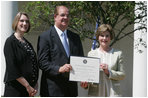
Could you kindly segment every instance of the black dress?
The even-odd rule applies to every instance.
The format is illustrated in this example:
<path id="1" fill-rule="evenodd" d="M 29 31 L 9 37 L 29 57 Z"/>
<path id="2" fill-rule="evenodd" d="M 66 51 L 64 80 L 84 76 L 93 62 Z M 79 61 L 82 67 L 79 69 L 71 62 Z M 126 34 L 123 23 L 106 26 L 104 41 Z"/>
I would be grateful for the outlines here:
<path id="1" fill-rule="evenodd" d="M 5 87 L 4 96 L 16 97 L 23 96 L 21 97 L 29 96 L 28 92 L 27 92 L 25 87 L 19 83 L 16 79 L 20 77 L 24 77 L 29 83 L 33 88 L 36 84 L 38 79 L 38 66 L 36 54 L 31 44 L 24 38 L 25 42 L 25 43 L 20 42 L 13 34 L 8 38 L 7 39 L 5 43 L 4 49 L 4 53 L 6 62 L 6 70 L 4 79 Z"/>

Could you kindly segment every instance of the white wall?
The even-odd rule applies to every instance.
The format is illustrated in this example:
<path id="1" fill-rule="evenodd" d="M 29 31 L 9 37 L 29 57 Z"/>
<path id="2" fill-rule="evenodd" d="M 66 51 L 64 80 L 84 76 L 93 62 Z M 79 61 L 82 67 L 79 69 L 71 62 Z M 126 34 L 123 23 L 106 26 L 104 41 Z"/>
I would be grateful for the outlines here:
<path id="1" fill-rule="evenodd" d="M 18 10 L 17 6 L 17 2 L 7 1 L 1 1 L 1 95 L 3 95 L 4 91 L 4 84 L 3 82 L 5 70 L 5 65 L 6 67 L 5 62 L 5 60 L 3 52 L 4 45 L 6 38 L 12 34 L 12 23 L 13 19 L 16 14 Z"/>
<path id="2" fill-rule="evenodd" d="M 134 60 L 133 71 L 133 97 L 146 97 L 147 95 L 147 49 L 143 47 L 144 46 L 140 44 L 137 48 L 134 48 L 134 58 L 133 62 Z M 139 43 L 139 38 L 143 38 L 141 39 L 147 43 L 147 34 L 146 30 L 138 30 L 140 31 L 136 31 L 134 34 L 134 46 Z M 134 25 L 134 29 L 137 29 L 139 25 L 140 27 L 141 25 L 142 24 L 138 23 Z M 141 10 L 139 10 L 134 13 L 138 16 L 138 13 L 141 13 Z M 146 19 L 143 19 L 144 23 L 145 24 L 147 25 L 147 21 L 144 21 Z M 144 52 L 140 53 L 138 52 L 138 50 L 142 50 Z M 139 6 L 135 6 L 135 9 L 139 8 Z M 145 5 L 147 5 L 146 2 Z M 137 0 L 136 2 L 138 2 Z"/>

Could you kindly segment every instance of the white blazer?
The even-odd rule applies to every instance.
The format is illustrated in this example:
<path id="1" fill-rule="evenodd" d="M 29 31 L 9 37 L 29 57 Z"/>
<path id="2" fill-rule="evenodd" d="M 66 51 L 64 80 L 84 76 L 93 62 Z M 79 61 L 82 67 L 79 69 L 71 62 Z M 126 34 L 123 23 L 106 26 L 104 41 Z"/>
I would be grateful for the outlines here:
<path id="1" fill-rule="evenodd" d="M 109 67 L 109 77 L 105 75 L 103 75 L 107 78 L 106 79 L 110 81 L 111 86 L 107 87 L 111 90 L 109 90 L 109 94 L 107 94 L 107 97 L 114 96 L 121 96 L 120 87 L 120 81 L 118 80 L 123 80 L 125 76 L 125 74 L 123 62 L 123 58 L 122 51 L 117 50 L 112 48 L 112 50 L 110 54 L 111 60 Z M 94 94 L 99 92 L 100 93 L 98 90 L 101 90 L 101 87 L 100 89 L 93 90 L 96 88 L 92 88 L 97 84 L 89 84 L 88 90 L 88 94 L 91 96 L 100 96 L 100 94 L 96 94 Z M 98 50 L 99 52 L 98 48 L 94 50 L 91 50 L 88 54 L 89 57 L 99 57 L 99 53 Z M 102 94 L 103 93 L 105 92 L 103 92 L 101 91 Z"/>

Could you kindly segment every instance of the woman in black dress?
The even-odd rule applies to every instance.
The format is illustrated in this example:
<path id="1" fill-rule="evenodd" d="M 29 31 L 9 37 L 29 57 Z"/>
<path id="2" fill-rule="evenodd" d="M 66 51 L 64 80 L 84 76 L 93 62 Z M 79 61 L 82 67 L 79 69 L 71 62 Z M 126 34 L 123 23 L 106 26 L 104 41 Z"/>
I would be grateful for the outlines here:
<path id="1" fill-rule="evenodd" d="M 4 49 L 4 53 L 6 62 L 6 68 L 4 80 L 5 86 L 4 96 L 17 97 L 22 97 L 33 96 L 37 93 L 37 89 L 38 71 L 38 66 L 36 54 L 31 44 L 23 37 L 25 32 L 26 33 L 29 32 L 30 28 L 30 23 L 29 18 L 27 14 L 22 12 L 19 12 L 15 17 L 12 26 L 14 33 L 9 37 L 8 37 L 5 43 Z"/>

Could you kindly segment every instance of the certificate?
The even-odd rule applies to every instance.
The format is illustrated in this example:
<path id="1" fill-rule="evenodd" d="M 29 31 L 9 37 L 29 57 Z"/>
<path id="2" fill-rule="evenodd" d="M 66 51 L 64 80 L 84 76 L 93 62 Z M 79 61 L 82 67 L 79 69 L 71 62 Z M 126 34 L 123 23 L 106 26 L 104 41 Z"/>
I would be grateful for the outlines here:
<path id="1" fill-rule="evenodd" d="M 72 81 L 81 81 L 85 82 L 86 80 L 86 82 L 99 83 L 99 73 L 100 75 L 99 71 L 100 73 L 99 69 L 100 63 L 100 59 L 98 58 L 86 57 L 70 56 L 70 63 L 72 67 L 72 71 L 71 69 L 70 74 L 69 80 Z"/>

